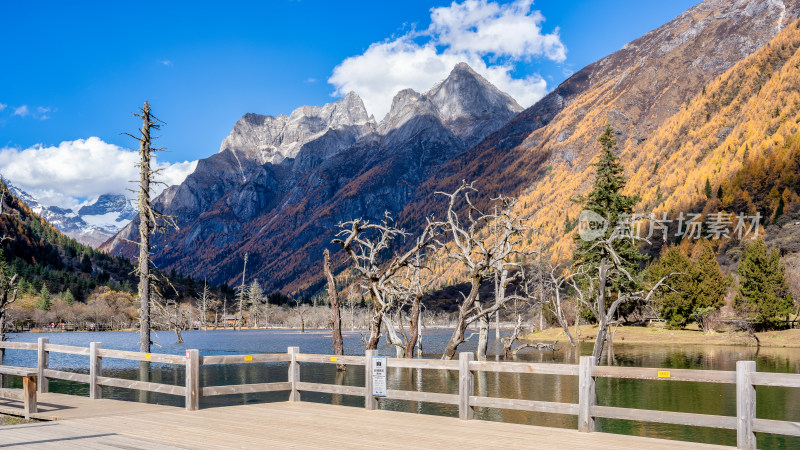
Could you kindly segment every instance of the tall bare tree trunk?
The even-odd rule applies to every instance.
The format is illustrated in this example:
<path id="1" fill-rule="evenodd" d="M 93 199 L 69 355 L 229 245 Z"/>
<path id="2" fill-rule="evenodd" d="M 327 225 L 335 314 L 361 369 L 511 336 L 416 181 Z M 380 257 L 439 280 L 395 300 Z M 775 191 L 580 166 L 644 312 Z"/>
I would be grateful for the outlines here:
<path id="1" fill-rule="evenodd" d="M 479 318 L 478 321 L 479 334 L 476 352 L 476 359 L 484 362 L 487 358 L 490 322 L 488 317 L 485 315 Z M 482 309 L 480 300 L 475 302 L 479 305 L 479 309 Z"/>
<path id="2" fill-rule="evenodd" d="M 476 275 L 471 278 L 471 285 L 470 292 L 459 307 L 456 327 L 442 355 L 442 360 L 450 360 L 455 356 L 458 346 L 465 341 L 465 332 L 468 325 L 468 315 L 477 301 L 481 280 L 480 275 Z"/>
<path id="3" fill-rule="evenodd" d="M 404 354 L 406 358 L 413 358 L 414 354 L 414 349 L 418 342 L 420 331 L 420 325 L 421 299 L 419 295 L 415 295 L 412 303 L 412 307 L 409 319 L 409 328 L 410 328 Z"/>
<path id="4" fill-rule="evenodd" d="M 234 331 L 236 331 L 236 324 L 238 321 L 239 327 L 239 331 L 241 331 L 243 323 L 243 315 L 245 298 L 247 294 L 247 288 L 245 283 L 246 275 L 246 267 L 248 260 L 248 255 L 249 254 L 245 253 L 244 259 L 242 279 L 241 285 L 239 289 L 237 310 L 238 318 L 234 322 Z"/>
<path id="5" fill-rule="evenodd" d="M 594 356 L 596 361 L 601 361 L 601 357 L 603 349 L 607 336 L 608 318 L 606 315 L 606 294 L 607 272 L 608 269 L 605 257 L 601 259 L 599 267 L 598 292 L 596 308 L 597 312 L 598 328 L 599 326 L 596 342 L 595 340 L 592 356 Z"/>
<path id="6" fill-rule="evenodd" d="M 150 353 L 151 338 L 150 333 L 150 246 L 151 232 L 154 225 L 150 197 L 151 165 L 152 150 L 151 145 L 151 121 L 149 104 L 145 101 L 142 111 L 143 124 L 141 130 L 140 147 L 139 151 L 141 160 L 140 165 L 140 189 L 138 201 L 139 217 L 139 233 L 140 237 L 139 248 L 139 270 L 140 280 L 139 284 L 140 310 L 140 352 Z"/>
<path id="7" fill-rule="evenodd" d="M 329 299 L 331 307 L 332 323 L 332 335 L 334 355 L 343 355 L 343 340 L 341 328 L 342 324 L 340 310 L 341 307 L 334 277 L 330 268 L 330 258 L 328 249 L 325 249 L 323 254 L 324 258 L 324 272 L 327 279 Z M 337 370 L 342 371 L 346 370 L 345 364 L 337 364 Z"/>

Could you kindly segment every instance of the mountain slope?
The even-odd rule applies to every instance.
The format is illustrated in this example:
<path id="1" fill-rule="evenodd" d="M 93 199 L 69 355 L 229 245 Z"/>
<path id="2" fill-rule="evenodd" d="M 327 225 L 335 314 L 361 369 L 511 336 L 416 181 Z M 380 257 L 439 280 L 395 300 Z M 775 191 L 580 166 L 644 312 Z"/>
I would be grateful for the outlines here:
<path id="1" fill-rule="evenodd" d="M 181 231 L 157 238 L 156 262 L 161 267 L 208 278 L 209 282 L 234 282 L 239 275 L 244 254 L 249 254 L 251 273 L 268 288 L 306 289 L 322 249 L 330 244 L 338 222 L 358 217 L 373 219 L 381 217 L 385 211 L 399 212 L 407 203 L 417 186 L 451 157 L 486 136 L 518 113 L 519 105 L 464 64 L 457 65 L 448 77 L 424 94 L 405 89 L 395 96 L 391 110 L 379 125 L 367 117 L 361 101 L 354 93 L 326 107 L 300 107 L 289 116 L 270 117 L 248 114 L 237 123 L 231 135 L 223 141 L 220 153 L 199 162 L 196 170 L 182 185 L 169 188 L 154 202 L 162 211 L 177 216 Z M 135 249 L 123 240 L 136 238 L 136 228 L 134 223 L 104 247 L 117 254 L 133 255 Z"/>
<path id="2" fill-rule="evenodd" d="M 500 194 L 520 196 L 521 212 L 532 215 L 546 242 L 562 241 L 555 249 L 567 258 L 571 241 L 564 238 L 564 223 L 577 217 L 578 209 L 570 199 L 587 189 L 592 179 L 591 163 L 599 153 L 599 144 L 595 141 L 607 122 L 617 129 L 623 162 L 627 165 L 628 175 L 646 168 L 652 172 L 654 163 L 640 146 L 649 144 L 663 124 L 683 110 L 690 99 L 701 93 L 703 87 L 768 42 L 782 29 L 800 15 L 800 1 L 703 1 L 663 26 L 626 45 L 623 49 L 580 70 L 547 96 L 475 147 L 453 158 L 415 192 L 414 199 L 400 216 L 404 224 L 419 223 L 420 211 L 435 212 L 440 204 L 432 192 L 451 189 L 463 179 L 474 180 L 486 199 Z M 636 177 L 628 186 L 636 191 L 642 181 Z"/>

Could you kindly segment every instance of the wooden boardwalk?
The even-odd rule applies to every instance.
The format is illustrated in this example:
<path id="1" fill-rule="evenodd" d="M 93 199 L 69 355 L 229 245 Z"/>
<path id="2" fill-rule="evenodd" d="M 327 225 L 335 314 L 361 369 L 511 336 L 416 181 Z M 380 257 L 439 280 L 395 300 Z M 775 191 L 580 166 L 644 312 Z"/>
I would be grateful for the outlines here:
<path id="1" fill-rule="evenodd" d="M 196 411 L 187 411 L 181 408 L 104 399 L 92 400 L 85 397 L 46 393 L 40 396 L 40 418 L 59 420 L 23 425 L 0 427 L 0 447 L 70 449 L 118 448 L 141 449 L 193 448 L 395 448 L 401 449 L 438 448 L 525 448 L 639 449 L 722 448 L 716 446 L 603 433 L 580 433 L 574 430 L 473 420 L 465 421 L 454 418 L 387 411 L 302 402 L 284 402 L 209 408 Z M 21 402 L 1 401 L 0 412 L 21 411 Z"/>

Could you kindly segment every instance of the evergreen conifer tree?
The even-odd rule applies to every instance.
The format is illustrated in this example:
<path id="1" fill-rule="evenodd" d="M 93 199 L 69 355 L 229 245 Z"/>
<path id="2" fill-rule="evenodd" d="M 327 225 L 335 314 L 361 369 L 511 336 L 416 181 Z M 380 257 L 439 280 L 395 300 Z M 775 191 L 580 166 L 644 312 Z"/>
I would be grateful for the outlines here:
<path id="1" fill-rule="evenodd" d="M 584 210 L 588 210 L 598 214 L 606 219 L 609 225 L 603 238 L 611 236 L 615 226 L 632 214 L 634 206 L 641 200 L 638 195 L 626 195 L 622 192 L 627 184 L 623 173 L 624 169 L 619 159 L 614 153 L 617 149 L 617 142 L 614 129 L 607 124 L 598 140 L 602 146 L 600 160 L 594 164 L 596 175 L 591 191 L 586 195 L 577 197 L 574 201 L 582 206 Z M 614 249 L 621 259 L 623 268 L 633 275 L 639 271 L 639 264 L 643 257 L 638 248 L 636 242 L 629 239 L 618 239 L 614 241 Z M 594 246 L 595 241 L 585 241 L 577 233 L 574 237 L 578 247 L 575 256 L 576 264 L 598 264 L 600 260 L 609 256 L 603 248 Z M 612 279 L 608 287 L 609 292 L 615 295 L 620 291 L 631 291 L 639 287 L 621 278 Z"/>
<path id="2" fill-rule="evenodd" d="M 45 311 L 49 311 L 51 307 L 52 303 L 51 295 L 47 285 L 43 283 L 42 288 L 39 294 L 39 298 L 36 304 L 37 309 Z"/>
<path id="3" fill-rule="evenodd" d="M 704 192 L 706 196 L 707 199 L 710 199 L 712 196 L 712 189 L 711 187 L 709 178 L 707 178 L 705 182 Z"/>
<path id="4" fill-rule="evenodd" d="M 656 299 L 656 305 L 662 318 L 666 321 L 667 327 L 673 329 L 683 329 L 689 321 L 694 310 L 693 293 L 695 289 L 695 284 L 692 275 L 693 271 L 692 262 L 678 246 L 671 246 L 663 251 L 658 261 L 650 266 L 647 273 L 648 279 L 654 282 L 671 273 L 681 273 L 671 278 L 669 288 L 665 287 L 659 290 Z"/>
<path id="5" fill-rule="evenodd" d="M 724 298 L 730 284 L 730 279 L 724 275 L 718 262 L 711 246 L 708 242 L 702 242 L 701 249 L 698 258 L 693 267 L 693 278 L 695 282 L 695 293 L 694 291 L 695 302 L 694 309 L 707 308 L 719 308 L 724 306 Z"/>
<path id="6" fill-rule="evenodd" d="M 80 267 L 81 272 L 86 273 L 92 273 L 92 264 L 88 254 L 84 253 L 81 260 Z"/>
<path id="7" fill-rule="evenodd" d="M 761 329 L 770 329 L 775 328 L 780 324 L 780 320 L 787 317 L 792 312 L 793 302 L 785 276 L 785 271 L 778 250 L 773 248 L 768 251 L 763 239 L 759 239 L 746 247 L 737 271 L 740 277 L 738 291 L 734 305 L 755 322 L 756 326 Z"/>
<path id="8" fill-rule="evenodd" d="M 75 301 L 74 297 L 72 293 L 68 288 L 63 294 L 63 299 L 69 306 L 73 305 Z"/>

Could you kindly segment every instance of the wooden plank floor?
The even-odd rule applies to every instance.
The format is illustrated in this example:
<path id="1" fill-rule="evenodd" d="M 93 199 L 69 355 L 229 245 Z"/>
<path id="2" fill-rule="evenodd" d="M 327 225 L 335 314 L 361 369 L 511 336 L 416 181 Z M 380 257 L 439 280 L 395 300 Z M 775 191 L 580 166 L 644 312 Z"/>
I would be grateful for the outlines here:
<path id="1" fill-rule="evenodd" d="M 361 408 L 336 406 L 306 402 L 292 403 L 287 402 L 210 408 L 192 412 L 179 408 L 100 399 L 104 406 L 86 405 L 86 398 L 46 393 L 42 400 L 60 407 L 61 421 L 20 426 L 0 427 L 0 449 L 7 442 L 14 442 L 15 448 L 28 441 L 33 448 L 57 447 L 61 439 L 67 445 L 78 445 L 84 448 L 124 447 L 129 448 L 207 448 L 212 449 L 235 448 L 395 448 L 402 449 L 435 448 L 526 448 L 640 449 L 721 448 L 714 446 L 603 433 L 582 433 L 572 430 L 474 420 L 462 421 L 455 418 L 386 411 L 367 411 Z"/>

